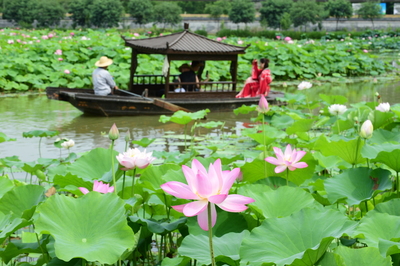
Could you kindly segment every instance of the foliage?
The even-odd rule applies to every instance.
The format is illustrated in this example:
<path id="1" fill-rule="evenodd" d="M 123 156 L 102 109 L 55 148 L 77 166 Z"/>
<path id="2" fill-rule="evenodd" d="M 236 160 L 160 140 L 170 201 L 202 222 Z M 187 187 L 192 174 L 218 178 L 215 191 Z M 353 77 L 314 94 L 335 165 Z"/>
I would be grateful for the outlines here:
<path id="1" fill-rule="evenodd" d="M 282 27 L 281 20 L 283 19 L 283 15 L 289 11 L 293 3 L 291 0 L 267 0 L 262 2 L 262 6 L 259 12 L 260 12 L 260 18 L 262 23 L 266 23 L 267 26 L 273 28 L 281 28 L 285 30 L 289 28 L 291 24 L 291 22 L 288 26 L 286 22 L 285 27 L 286 28 Z M 290 16 L 286 15 L 285 21 L 290 21 Z"/>
<path id="2" fill-rule="evenodd" d="M 26 25 L 30 25 L 32 24 L 34 20 L 28 7 L 34 0 L 23 0 L 19 1 L 7 1 L 5 4 L 5 8 L 2 17 L 7 20 L 21 24 L 22 23 Z"/>
<path id="3" fill-rule="evenodd" d="M 373 24 L 374 19 L 382 17 L 381 8 L 379 4 L 379 0 L 378 2 L 374 1 L 367 1 L 362 3 L 360 8 L 357 12 L 358 15 L 365 19 L 367 19 L 371 20 L 374 29 L 374 22 Z"/>
<path id="4" fill-rule="evenodd" d="M 72 19 L 74 28 L 78 26 L 89 26 L 90 24 L 90 11 L 89 6 L 92 1 L 88 0 L 72 0 L 69 5 L 68 13 L 72 14 L 70 18 Z"/>
<path id="5" fill-rule="evenodd" d="M 136 23 L 140 25 L 142 25 L 153 21 L 153 13 L 154 15 L 153 7 L 152 3 L 148 0 L 130 0 L 127 5 L 126 12 L 130 14 L 131 17 L 134 18 Z"/>
<path id="6" fill-rule="evenodd" d="M 181 19 L 181 14 L 182 12 L 180 7 L 175 3 L 169 3 L 163 2 L 156 5 L 155 4 L 154 11 L 154 20 L 159 23 L 163 24 L 165 29 L 166 24 L 167 25 L 175 25 L 181 22 L 182 18 Z"/>
<path id="7" fill-rule="evenodd" d="M 290 14 L 286 12 L 284 12 L 280 20 L 280 24 L 282 29 L 284 30 L 288 30 L 292 24 L 292 19 L 291 21 Z"/>
<path id="8" fill-rule="evenodd" d="M 51 27 L 58 26 L 60 22 L 65 16 L 65 11 L 63 7 L 57 2 L 49 0 L 39 0 L 32 2 L 29 6 L 32 18 L 36 20 L 38 27 Z"/>
<path id="9" fill-rule="evenodd" d="M 210 4 L 206 4 L 205 11 L 208 15 L 209 13 L 209 17 L 216 20 L 218 23 L 220 20 L 221 16 L 225 14 L 229 14 L 230 7 L 231 3 L 229 1 L 225 0 L 219 0 L 215 2 Z"/>
<path id="10" fill-rule="evenodd" d="M 336 18 L 337 23 L 336 24 L 336 31 L 338 27 L 338 21 L 342 18 L 349 18 L 352 16 L 353 12 L 352 4 L 349 1 L 345 0 L 329 0 L 326 4 L 326 8 L 329 12 L 329 15 L 335 18 Z"/>
<path id="11" fill-rule="evenodd" d="M 322 5 L 320 5 L 314 0 L 299 0 L 301 1 L 296 1 L 292 6 L 290 10 L 290 12 L 291 18 L 295 27 L 301 26 L 305 26 L 309 23 L 315 24 L 316 23 L 323 20 L 322 19 L 327 15 L 325 10 L 323 9 Z"/>
<path id="12" fill-rule="evenodd" d="M 203 14 L 206 4 L 207 4 L 206 1 L 177 1 L 178 6 L 180 7 L 183 13 L 192 14 Z"/>
<path id="13" fill-rule="evenodd" d="M 241 23 L 246 23 L 253 22 L 255 19 L 255 9 L 254 4 L 252 1 L 248 0 L 233 0 L 231 4 L 231 9 L 229 13 L 229 18 L 232 22 L 236 24 Z"/>
<path id="14" fill-rule="evenodd" d="M 90 18 L 91 25 L 104 28 L 111 27 L 116 27 L 121 20 L 121 16 L 123 15 L 123 7 L 120 1 L 108 0 L 94 0 L 90 6 L 89 5 L 91 17 Z"/>

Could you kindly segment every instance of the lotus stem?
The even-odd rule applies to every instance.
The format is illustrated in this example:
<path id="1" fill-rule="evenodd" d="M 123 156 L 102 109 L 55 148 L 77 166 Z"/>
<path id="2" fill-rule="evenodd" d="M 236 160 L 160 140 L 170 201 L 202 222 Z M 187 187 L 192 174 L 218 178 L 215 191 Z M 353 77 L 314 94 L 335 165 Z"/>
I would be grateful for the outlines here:
<path id="1" fill-rule="evenodd" d="M 396 172 L 396 184 L 397 196 L 400 197 L 399 191 L 400 193 L 399 182 L 399 172 Z"/>
<path id="2" fill-rule="evenodd" d="M 126 171 L 124 171 L 123 176 L 122 190 L 122 194 L 121 197 L 124 198 L 124 191 L 125 185 Z M 125 147 L 125 152 L 127 151 L 129 142 L 127 141 L 126 140 Z"/>
<path id="3" fill-rule="evenodd" d="M 286 184 L 288 187 L 289 183 L 288 181 L 289 177 L 289 170 L 287 167 L 286 171 L 286 175 L 287 173 L 286 178 Z"/>
<path id="4" fill-rule="evenodd" d="M 40 137 L 39 142 L 39 148 L 38 146 L 39 150 L 39 157 L 41 158 L 42 157 L 41 154 L 41 143 L 42 137 Z"/>
<path id="5" fill-rule="evenodd" d="M 337 114 L 337 121 L 336 119 L 338 130 L 338 134 L 340 134 L 340 126 L 338 120 L 339 122 L 339 118 Z"/>
<path id="6" fill-rule="evenodd" d="M 356 147 L 355 156 L 355 160 L 353 166 L 353 168 L 355 168 L 357 164 L 358 156 L 358 152 L 359 146 L 361 139 L 361 137 L 358 137 Z"/>
<path id="7" fill-rule="evenodd" d="M 134 187 L 136 172 L 136 168 L 134 168 L 133 173 L 132 182 L 131 193 L 131 197 L 134 197 Z M 132 205 L 132 215 L 134 212 L 134 208 Z"/>
<path id="8" fill-rule="evenodd" d="M 211 209 L 211 203 L 209 202 L 207 207 L 208 217 L 208 223 L 209 241 L 210 252 L 211 260 L 211 264 L 212 266 L 216 266 L 214 255 L 213 245 L 212 236 L 213 236 L 212 227 Z"/>
<path id="9" fill-rule="evenodd" d="M 117 191 L 116 180 L 114 167 L 114 158 L 113 154 L 114 144 L 114 140 L 112 140 L 111 145 L 111 155 L 112 171 L 112 176 L 113 180 L 114 192 L 117 196 L 118 193 Z"/>
<path id="10" fill-rule="evenodd" d="M 266 157 L 266 145 L 265 134 L 264 130 L 265 116 L 263 112 L 262 117 L 262 134 L 263 134 L 264 154 L 263 158 L 265 159 Z M 267 163 L 264 159 L 264 177 L 266 177 L 266 163 Z"/>
<path id="11" fill-rule="evenodd" d="M 186 141 L 187 137 L 186 138 L 187 134 L 187 124 L 185 124 L 184 131 L 184 137 L 185 149 L 186 151 L 187 147 Z"/>

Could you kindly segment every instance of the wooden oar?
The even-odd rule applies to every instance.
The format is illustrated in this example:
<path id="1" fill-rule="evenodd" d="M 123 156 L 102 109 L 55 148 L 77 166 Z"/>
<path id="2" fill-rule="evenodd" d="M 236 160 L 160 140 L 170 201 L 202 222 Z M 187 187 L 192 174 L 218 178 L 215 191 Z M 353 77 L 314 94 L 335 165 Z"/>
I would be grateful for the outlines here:
<path id="1" fill-rule="evenodd" d="M 174 112 L 181 110 L 185 111 L 186 112 L 191 112 L 190 110 L 180 106 L 167 102 L 157 98 L 148 98 L 141 95 L 130 92 L 120 89 L 117 91 L 121 91 L 130 95 L 142 98 L 143 99 L 150 101 L 155 105 L 168 110 Z"/>

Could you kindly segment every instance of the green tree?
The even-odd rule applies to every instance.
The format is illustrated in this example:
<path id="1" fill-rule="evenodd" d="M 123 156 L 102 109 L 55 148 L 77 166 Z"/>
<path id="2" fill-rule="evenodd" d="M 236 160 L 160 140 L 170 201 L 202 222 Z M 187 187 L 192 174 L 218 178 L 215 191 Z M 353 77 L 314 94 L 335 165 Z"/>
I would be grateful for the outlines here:
<path id="1" fill-rule="evenodd" d="M 85 27 L 86 26 L 90 26 L 90 10 L 89 5 L 90 7 L 91 0 L 72 0 L 69 5 L 68 13 L 72 14 L 70 18 L 72 19 L 74 28 L 77 26 L 81 26 Z"/>
<path id="2" fill-rule="evenodd" d="M 207 3 L 206 1 L 178 1 L 177 3 L 180 8 L 182 9 L 183 13 L 194 14 L 203 14 L 204 12 L 205 7 Z"/>
<path id="3" fill-rule="evenodd" d="M 154 7 L 154 11 L 155 15 L 154 20 L 159 23 L 162 23 L 164 28 L 167 24 L 172 26 L 177 24 L 181 22 L 182 20 L 181 14 L 182 12 L 181 8 L 175 3 L 169 3 L 163 2 L 158 4 Z"/>
<path id="4" fill-rule="evenodd" d="M 130 0 L 127 5 L 126 11 L 129 13 L 132 18 L 134 18 L 137 24 L 142 25 L 153 21 L 154 8 L 152 4 L 149 0 Z"/>
<path id="5" fill-rule="evenodd" d="M 309 23 L 315 24 L 321 21 L 328 15 L 326 11 L 314 0 L 300 0 L 292 4 L 290 11 L 291 18 L 295 27 L 305 26 Z"/>
<path id="6" fill-rule="evenodd" d="M 3 19 L 7 19 L 8 21 L 17 23 L 21 26 L 30 26 L 33 22 L 34 20 L 30 11 L 28 7 L 32 1 L 33 0 L 25 0 L 13 1 L 9 0 L 5 2 L 4 6 L 3 15 Z"/>
<path id="7" fill-rule="evenodd" d="M 292 24 L 292 21 L 289 13 L 285 12 L 281 17 L 280 22 L 280 26 L 282 30 L 288 30 Z"/>
<path id="8" fill-rule="evenodd" d="M 372 1 L 368 1 L 363 3 L 362 2 L 360 9 L 357 11 L 358 15 L 365 19 L 367 19 L 371 20 L 373 28 L 374 30 L 374 19 L 379 18 L 380 18 L 384 15 L 381 12 L 381 8 L 379 4 L 379 2 Z"/>
<path id="9" fill-rule="evenodd" d="M 281 28 L 281 23 L 280 23 L 282 16 L 284 13 L 289 11 L 292 5 L 293 1 L 291 0 L 267 0 L 262 2 L 262 6 L 260 10 L 260 15 L 261 23 L 264 24 L 264 23 L 268 25 L 269 27 L 274 28 Z"/>
<path id="10" fill-rule="evenodd" d="M 349 18 L 353 15 L 353 10 L 351 2 L 347 0 L 329 0 L 326 4 L 326 9 L 329 13 L 330 16 L 336 18 L 336 31 L 338 28 L 338 21 L 342 18 Z"/>
<path id="11" fill-rule="evenodd" d="M 38 27 L 50 27 L 59 25 L 60 21 L 65 17 L 65 11 L 61 4 L 57 2 L 50 0 L 39 0 L 37 1 L 33 1 L 29 3 L 28 7 L 30 11 L 32 18 L 36 20 Z"/>
<path id="12" fill-rule="evenodd" d="M 211 4 L 207 4 L 205 11 L 209 16 L 210 18 L 215 19 L 218 23 L 218 28 L 219 26 L 219 22 L 222 15 L 227 14 L 225 15 L 229 14 L 230 8 L 231 8 L 230 3 L 228 0 L 219 0 Z"/>
<path id="13" fill-rule="evenodd" d="M 107 27 L 114 27 L 119 25 L 117 24 L 121 21 L 121 17 L 123 13 L 123 7 L 120 1 L 112 0 L 94 0 L 90 7 L 90 12 L 91 14 L 90 21 L 93 26 L 106 28 Z"/>
<path id="14" fill-rule="evenodd" d="M 249 23 L 254 21 L 255 19 L 255 8 L 254 3 L 250 0 L 233 0 L 233 1 L 231 5 L 231 9 L 229 13 L 229 18 L 232 22 L 236 24 L 241 23 Z"/>

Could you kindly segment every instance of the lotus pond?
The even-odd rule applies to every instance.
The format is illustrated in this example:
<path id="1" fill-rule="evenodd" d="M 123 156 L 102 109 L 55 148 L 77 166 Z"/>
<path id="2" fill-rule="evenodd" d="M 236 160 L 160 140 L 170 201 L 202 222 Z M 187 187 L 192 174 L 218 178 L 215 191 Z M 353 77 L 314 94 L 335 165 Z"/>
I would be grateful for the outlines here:
<path id="1" fill-rule="evenodd" d="M 400 163 L 399 104 L 392 100 L 393 87 L 387 96 L 383 87 L 378 94 L 372 89 L 354 98 L 324 92 L 315 84 L 310 89 L 299 92 L 291 84 L 285 97 L 286 106 L 267 106 L 261 100 L 259 106 L 244 106 L 229 114 L 222 114 L 220 120 L 214 120 L 207 110 L 189 114 L 180 111 L 171 116 L 157 117 L 158 123 L 167 127 L 159 135 L 180 134 L 167 140 L 138 129 L 145 119 L 123 118 L 126 122 L 112 118 L 100 119 L 104 133 L 100 142 L 89 137 L 82 143 L 75 138 L 76 147 L 65 133 L 69 126 L 79 129 L 86 126 L 83 118 L 67 104 L 54 101 L 47 105 L 58 104 L 59 111 L 49 110 L 42 97 L 17 99 L 21 109 L 34 106 L 51 116 L 52 126 L 47 122 L 25 130 L 15 141 L 13 131 L 2 127 L 0 147 L 28 140 L 37 147 L 35 157 L 24 160 L 17 156 L 1 156 L 0 163 L 3 174 L 0 178 L 0 258 L 4 265 L 208 265 L 384 265 L 397 265 L 399 261 L 400 192 L 399 179 Z M 8 122 L 18 118 L 10 111 L 3 111 Z M 25 171 L 26 178 L 14 178 L 14 171 Z M 241 124 L 232 131 L 226 129 L 241 120 Z M 66 119 L 71 121 L 63 126 L 56 121 Z M 57 152 L 45 153 L 51 144 Z M 2 103 L 10 103 L 12 98 L 2 98 Z"/>

